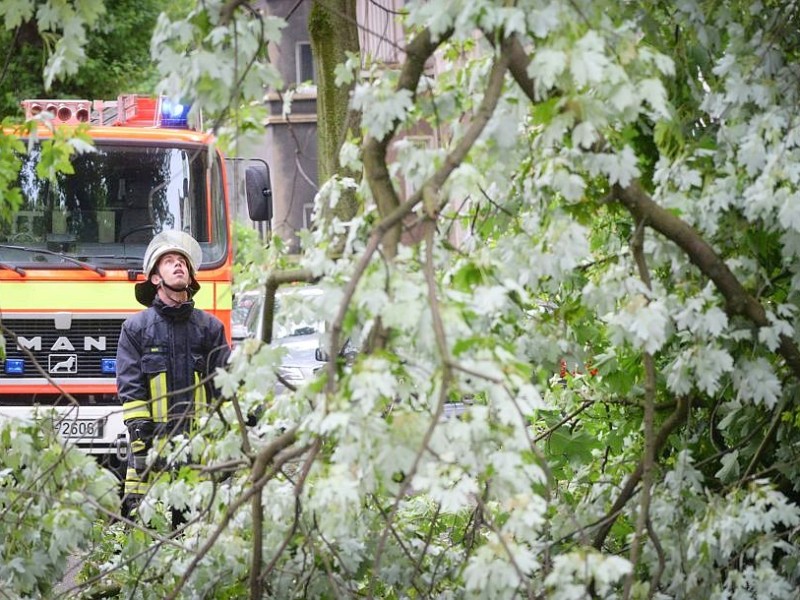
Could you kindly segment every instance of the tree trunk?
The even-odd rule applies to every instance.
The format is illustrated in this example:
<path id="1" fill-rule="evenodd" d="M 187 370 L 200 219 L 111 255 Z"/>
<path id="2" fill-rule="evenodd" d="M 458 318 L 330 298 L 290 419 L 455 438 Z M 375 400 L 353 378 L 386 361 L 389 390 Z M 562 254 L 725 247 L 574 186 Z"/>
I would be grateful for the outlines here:
<path id="1" fill-rule="evenodd" d="M 350 96 L 354 84 L 337 86 L 335 82 L 335 69 L 338 64 L 345 62 L 348 53 L 360 54 L 360 49 L 356 16 L 356 0 L 314 0 L 309 16 L 308 26 L 317 81 L 317 94 L 318 176 L 321 183 L 336 175 L 358 178 L 360 174 L 343 169 L 338 160 L 340 149 L 349 132 L 358 136 L 359 115 L 350 109 Z M 332 212 L 323 210 L 322 219 L 327 222 L 333 215 L 347 221 L 356 214 L 358 207 L 353 192 L 344 195 Z"/>

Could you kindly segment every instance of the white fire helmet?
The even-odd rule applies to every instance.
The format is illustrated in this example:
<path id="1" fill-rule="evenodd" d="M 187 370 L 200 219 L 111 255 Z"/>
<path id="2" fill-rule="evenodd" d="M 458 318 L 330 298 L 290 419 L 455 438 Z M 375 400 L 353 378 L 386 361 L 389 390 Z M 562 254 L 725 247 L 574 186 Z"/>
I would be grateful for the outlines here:
<path id="1" fill-rule="evenodd" d="M 152 304 L 157 292 L 156 286 L 150 281 L 150 277 L 156 268 L 161 257 L 169 253 L 177 253 L 182 255 L 186 258 L 190 272 L 190 283 L 187 290 L 190 298 L 201 288 L 195 277 L 199 266 L 202 262 L 202 250 L 198 242 L 190 234 L 176 230 L 169 230 L 157 234 L 150 242 L 145 252 L 143 262 L 143 270 L 147 280 L 137 283 L 135 287 L 135 295 L 138 302 L 148 307 Z"/>

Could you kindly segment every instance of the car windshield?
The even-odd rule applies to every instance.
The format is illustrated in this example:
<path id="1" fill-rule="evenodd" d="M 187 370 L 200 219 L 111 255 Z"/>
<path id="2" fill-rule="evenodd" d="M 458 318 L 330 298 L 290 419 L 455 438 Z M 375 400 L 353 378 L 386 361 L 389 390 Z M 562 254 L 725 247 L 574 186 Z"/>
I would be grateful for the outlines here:
<path id="1" fill-rule="evenodd" d="M 60 173 L 54 181 L 38 177 L 36 168 L 41 158 L 41 149 L 35 143 L 23 157 L 17 183 L 24 200 L 10 221 L 0 223 L 0 262 L 6 268 L 81 268 L 80 262 L 110 268 L 130 269 L 141 262 L 146 246 L 155 234 L 167 230 L 181 230 L 192 234 L 201 244 L 204 264 L 220 262 L 228 252 L 220 161 L 202 145 L 190 146 L 97 142 L 95 151 L 78 154 L 72 160 L 73 174 Z"/>
<path id="2" fill-rule="evenodd" d="M 275 315 L 273 329 L 273 339 L 277 341 L 303 336 L 318 335 L 325 331 L 325 323 L 308 314 L 309 310 L 301 310 L 310 296 L 322 293 L 315 289 L 306 289 L 279 293 L 276 297 Z M 250 292 L 239 293 L 235 298 L 231 318 L 233 325 L 242 336 L 261 337 L 263 316 L 263 306 L 264 296 L 262 292 Z"/>
<path id="3" fill-rule="evenodd" d="M 324 323 L 317 321 L 297 321 L 281 322 L 281 320 L 277 320 L 275 328 L 275 339 L 280 339 L 317 334 L 322 332 L 324 327 Z"/>
<path id="4" fill-rule="evenodd" d="M 295 289 L 288 289 L 276 295 L 274 338 L 278 340 L 295 337 L 321 334 L 325 329 L 325 323 L 317 318 L 317 315 L 313 308 L 313 299 L 322 295 L 321 290 L 315 287 L 303 287 Z"/>

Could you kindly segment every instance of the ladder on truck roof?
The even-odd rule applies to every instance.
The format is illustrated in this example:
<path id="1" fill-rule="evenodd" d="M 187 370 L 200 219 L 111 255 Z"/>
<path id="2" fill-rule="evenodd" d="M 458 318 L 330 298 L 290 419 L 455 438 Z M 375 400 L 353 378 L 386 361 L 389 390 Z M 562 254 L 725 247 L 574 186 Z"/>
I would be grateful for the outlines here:
<path id="1" fill-rule="evenodd" d="M 177 126 L 169 122 L 161 113 L 166 105 L 162 98 L 145 97 L 134 94 L 121 95 L 115 100 L 43 99 L 22 100 L 26 121 L 44 112 L 51 113 L 54 124 L 78 125 L 84 123 L 102 126 L 119 126 L 144 127 Z M 183 128 L 188 128 L 184 121 Z"/>

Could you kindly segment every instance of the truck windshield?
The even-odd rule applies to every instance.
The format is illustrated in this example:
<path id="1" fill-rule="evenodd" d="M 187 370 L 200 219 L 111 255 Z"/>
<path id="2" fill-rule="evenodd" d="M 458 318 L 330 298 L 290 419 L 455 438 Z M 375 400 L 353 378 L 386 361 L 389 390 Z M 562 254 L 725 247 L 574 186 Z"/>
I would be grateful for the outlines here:
<path id="1" fill-rule="evenodd" d="M 219 264 L 227 255 L 227 232 L 220 159 L 204 146 L 141 145 L 97 142 L 95 151 L 76 155 L 72 161 L 74 174 L 59 174 L 55 182 L 37 177 L 36 166 L 42 155 L 36 144 L 23 158 L 17 182 L 25 200 L 10 222 L 0 222 L 0 260 L 6 267 L 39 268 L 82 268 L 75 260 L 105 268 L 132 269 L 139 265 L 147 245 L 156 233 L 172 229 L 186 231 L 197 239 L 203 250 L 203 265 Z"/>

